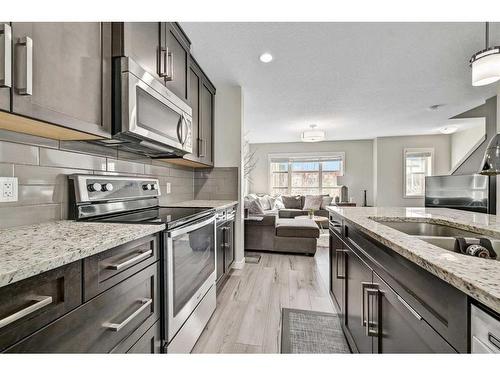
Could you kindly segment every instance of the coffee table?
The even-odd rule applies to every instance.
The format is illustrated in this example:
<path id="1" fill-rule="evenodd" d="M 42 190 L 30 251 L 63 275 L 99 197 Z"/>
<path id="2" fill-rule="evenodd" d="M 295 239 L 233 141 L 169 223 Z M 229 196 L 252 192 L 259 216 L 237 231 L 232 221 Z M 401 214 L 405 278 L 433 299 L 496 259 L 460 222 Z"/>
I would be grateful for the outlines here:
<path id="1" fill-rule="evenodd" d="M 323 224 L 328 223 L 329 220 L 328 217 L 314 215 L 312 218 L 307 215 L 302 215 L 294 217 L 297 219 L 311 219 L 315 221 L 318 226 L 322 229 L 323 229 Z"/>

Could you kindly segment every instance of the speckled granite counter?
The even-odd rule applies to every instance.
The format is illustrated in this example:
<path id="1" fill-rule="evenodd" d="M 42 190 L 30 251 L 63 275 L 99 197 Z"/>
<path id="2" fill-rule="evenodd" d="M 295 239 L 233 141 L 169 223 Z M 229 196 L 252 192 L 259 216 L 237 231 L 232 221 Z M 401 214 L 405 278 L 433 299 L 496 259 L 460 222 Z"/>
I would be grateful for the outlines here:
<path id="1" fill-rule="evenodd" d="M 397 221 L 426 222 L 449 225 L 462 229 L 482 233 L 491 237 L 500 238 L 500 217 L 489 215 L 448 209 L 434 208 L 413 208 L 397 207 L 393 208 L 379 207 L 361 207 L 355 208 L 330 206 L 327 210 L 337 213 L 356 226 L 363 232 L 460 290 L 500 313 L 500 261 L 476 258 L 448 251 L 396 230 L 371 219 Z"/>
<path id="2" fill-rule="evenodd" d="M 176 207 L 199 207 L 214 208 L 218 210 L 221 210 L 238 204 L 238 201 L 224 200 L 191 200 L 189 201 L 185 201 L 172 204 L 169 204 L 169 206 Z"/>
<path id="3" fill-rule="evenodd" d="M 110 223 L 85 223 L 66 220 L 0 230 L 0 287 L 13 283 L 98 253 L 131 241 L 163 230 L 165 226 L 161 225 L 118 224 Z"/>

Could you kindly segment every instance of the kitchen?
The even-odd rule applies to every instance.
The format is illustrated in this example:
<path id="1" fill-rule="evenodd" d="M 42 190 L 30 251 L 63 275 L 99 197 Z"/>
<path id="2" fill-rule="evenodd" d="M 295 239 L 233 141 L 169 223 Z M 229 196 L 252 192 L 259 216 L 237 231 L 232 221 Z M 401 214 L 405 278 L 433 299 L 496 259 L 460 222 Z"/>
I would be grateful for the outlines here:
<path id="1" fill-rule="evenodd" d="M 241 316 L 272 320 L 273 333 L 247 319 L 246 333 L 265 336 L 282 353 L 288 353 L 282 337 L 284 326 L 278 289 L 262 287 L 281 282 L 277 264 L 302 272 L 311 269 L 317 279 L 318 268 L 325 267 L 328 276 L 324 287 L 298 277 L 296 285 L 325 290 L 347 346 L 345 353 L 498 353 L 500 349 L 500 310 L 499 269 L 496 259 L 475 259 L 454 249 L 458 237 L 494 258 L 500 231 L 492 205 L 496 205 L 496 178 L 476 175 L 475 188 L 487 186 L 487 210 L 465 211 L 428 204 L 424 207 L 345 207 L 329 204 L 325 227 L 319 226 L 318 240 L 328 238 L 328 245 L 311 257 L 278 253 L 255 255 L 244 248 L 244 228 L 249 219 L 244 202 L 246 155 L 243 92 L 212 78 L 213 63 L 191 22 L 17 22 L 4 16 L 0 26 L 0 243 L 0 353 L 125 353 L 167 355 L 207 352 L 213 337 L 225 343 Z M 253 277 L 254 289 L 262 288 L 260 304 L 241 312 L 235 302 L 245 292 L 245 276 Z M 262 347 L 237 340 L 224 347 L 239 353 Z M 486 153 L 486 145 L 496 136 L 488 131 L 479 153 Z M 231 313 L 225 305 L 227 300 L 239 315 L 222 323 Z M 308 300 L 324 303 L 325 295 L 318 293 Z M 261 283 L 259 271 L 264 271 L 266 284 Z M 435 230 L 448 230 L 446 235 L 435 235 Z"/>

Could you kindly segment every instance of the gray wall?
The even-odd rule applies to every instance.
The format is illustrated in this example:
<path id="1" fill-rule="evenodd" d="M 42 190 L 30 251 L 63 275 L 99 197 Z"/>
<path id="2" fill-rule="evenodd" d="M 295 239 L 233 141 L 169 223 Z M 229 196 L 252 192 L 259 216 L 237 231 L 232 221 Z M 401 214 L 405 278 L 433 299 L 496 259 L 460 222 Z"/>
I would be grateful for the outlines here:
<path id="1" fill-rule="evenodd" d="M 208 200 L 238 200 L 238 167 L 221 167 L 210 169 L 196 170 L 194 176 L 194 193 L 195 199 Z"/>
<path id="2" fill-rule="evenodd" d="M 434 156 L 433 175 L 445 175 L 449 174 L 451 157 L 450 146 L 451 143 L 449 135 L 424 135 L 422 136 L 394 137 L 382 137 L 376 139 L 376 165 L 375 183 L 377 192 L 375 202 L 375 206 L 396 206 L 419 207 L 424 205 L 424 198 L 404 198 L 404 192 L 403 170 L 404 166 L 403 155 L 405 148 L 434 148 Z"/>
<path id="3" fill-rule="evenodd" d="M 273 143 L 251 144 L 250 147 L 251 152 L 255 151 L 256 166 L 250 175 L 250 185 L 249 189 L 251 193 L 269 193 L 269 176 L 268 155 L 274 153 L 327 152 L 345 152 L 345 167 L 344 176 L 338 178 L 338 183 L 349 187 L 349 196 L 354 198 L 355 202 L 361 205 L 363 201 L 363 190 L 367 189 L 367 196 L 368 204 L 372 204 L 373 200 L 373 166 L 372 162 L 373 154 L 373 140 L 356 140 L 354 141 L 329 141 L 314 143 L 304 143 L 300 142 L 286 143 Z"/>
<path id="4" fill-rule="evenodd" d="M 84 142 L 62 142 L 6 131 L 0 130 L 0 177 L 17 177 L 19 184 L 19 202 L 0 203 L 0 228 L 43 222 L 67 218 L 68 196 L 67 175 L 74 173 L 150 176 L 159 178 L 162 195 L 160 203 L 164 205 L 171 203 L 194 199 L 194 169 L 184 168 L 142 157 L 134 154 L 118 151 L 114 148 L 103 147 Z M 166 185 L 168 181 L 171 185 L 171 194 L 166 194 Z"/>

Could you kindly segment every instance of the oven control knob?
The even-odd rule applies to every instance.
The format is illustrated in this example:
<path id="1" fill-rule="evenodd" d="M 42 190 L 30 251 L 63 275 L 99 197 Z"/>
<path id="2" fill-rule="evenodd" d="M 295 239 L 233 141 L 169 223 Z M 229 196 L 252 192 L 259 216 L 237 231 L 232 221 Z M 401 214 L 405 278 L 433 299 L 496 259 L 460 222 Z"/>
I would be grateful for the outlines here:
<path id="1" fill-rule="evenodd" d="M 112 191 L 114 188 L 112 184 L 110 183 L 105 183 L 107 184 L 102 185 L 102 191 Z"/>
<path id="2" fill-rule="evenodd" d="M 100 185 L 102 184 L 95 182 L 97 183 L 93 183 L 88 185 L 88 189 L 90 192 L 101 191 L 102 186 Z"/>
<path id="3" fill-rule="evenodd" d="M 157 185 L 156 183 L 152 185 L 152 190 L 158 190 L 158 183 Z"/>
<path id="4" fill-rule="evenodd" d="M 143 186 L 143 190 L 152 190 L 153 186 L 150 184 L 144 184 Z"/>

